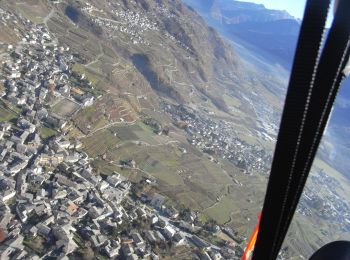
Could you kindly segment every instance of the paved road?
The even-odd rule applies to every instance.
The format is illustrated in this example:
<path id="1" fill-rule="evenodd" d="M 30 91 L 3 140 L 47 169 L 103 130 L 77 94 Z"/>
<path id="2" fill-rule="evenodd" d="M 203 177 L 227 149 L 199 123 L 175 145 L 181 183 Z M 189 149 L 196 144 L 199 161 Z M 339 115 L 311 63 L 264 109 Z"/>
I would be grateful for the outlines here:
<path id="1" fill-rule="evenodd" d="M 122 124 L 128 125 L 132 125 L 136 123 L 136 120 L 135 120 L 131 122 L 121 122 L 123 121 L 113 122 L 108 124 L 91 132 L 87 135 L 86 135 L 81 138 L 86 138 L 91 136 L 97 132 L 108 128 L 115 125 Z"/>

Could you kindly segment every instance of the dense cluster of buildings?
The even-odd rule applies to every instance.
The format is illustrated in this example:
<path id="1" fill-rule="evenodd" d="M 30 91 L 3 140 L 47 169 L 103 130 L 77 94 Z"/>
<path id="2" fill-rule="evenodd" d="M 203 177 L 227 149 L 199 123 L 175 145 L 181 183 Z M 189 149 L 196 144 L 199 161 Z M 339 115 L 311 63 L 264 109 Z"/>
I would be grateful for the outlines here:
<path id="1" fill-rule="evenodd" d="M 26 118 L 35 124 L 39 121 L 51 126 L 61 128 L 66 124 L 64 118 L 49 112 L 47 107 L 52 105 L 63 99 L 67 99 L 81 107 L 92 105 L 94 100 L 93 94 L 78 89 L 74 84 L 78 83 L 82 86 L 89 88 L 91 84 L 88 80 L 84 79 L 84 75 L 80 75 L 73 84 L 71 66 L 75 62 L 74 57 L 70 52 L 68 47 L 59 46 L 56 39 L 53 38 L 45 25 L 35 25 L 20 16 L 13 17 L 13 23 L 22 23 L 25 29 L 17 33 L 21 39 L 17 46 L 8 45 L 8 56 L 3 56 L 2 62 L 3 66 L 1 73 L 1 80 L 5 88 L 0 94 L 12 105 L 20 108 Z"/>
<path id="2" fill-rule="evenodd" d="M 272 158 L 270 153 L 266 151 L 263 147 L 249 144 L 235 135 L 235 131 L 233 126 L 230 123 L 223 120 L 214 120 L 207 116 L 192 112 L 187 108 L 181 105 L 173 105 L 164 103 L 163 108 L 172 118 L 179 127 L 185 129 L 188 135 L 188 139 L 189 143 L 197 147 L 207 154 L 219 156 L 223 158 L 226 158 L 240 168 L 248 172 L 254 172 L 252 171 L 267 173 L 269 170 Z"/>
<path id="3" fill-rule="evenodd" d="M 202 228 L 195 226 L 196 215 L 189 211 L 185 214 L 180 214 L 178 210 L 165 204 L 166 198 L 158 193 L 152 194 L 142 193 L 138 198 L 134 199 L 130 196 L 132 185 L 129 181 L 116 172 L 102 177 L 94 172 L 90 165 L 88 156 L 79 150 L 81 143 L 77 140 L 68 140 L 60 134 L 45 141 L 40 140 L 38 147 L 32 154 L 22 154 L 11 149 L 11 154 L 2 161 L 2 172 L 0 176 L 0 231 L 3 235 L 3 242 L 0 248 L 0 259 L 37 259 L 44 256 L 59 259 L 64 259 L 82 246 L 81 241 L 88 241 L 93 249 L 111 258 L 120 256 L 124 259 L 157 259 L 158 255 L 154 251 L 155 246 L 184 246 L 201 249 L 198 258 L 203 259 L 221 259 L 225 256 L 229 259 L 236 257 L 236 248 L 228 245 L 220 248 L 193 234 L 195 230 Z M 13 130 L 9 123 L 4 123 L 0 126 L 4 131 L 3 142 L 10 142 Z M 32 245 L 29 241 L 34 240 L 39 237 L 44 240 L 39 243 L 46 245 L 39 254 L 30 250 Z M 16 170 L 10 171 L 13 165 L 19 165 Z M 216 232 L 221 229 L 218 227 L 211 232 Z M 146 225 L 141 229 L 140 224 Z"/>
<path id="4" fill-rule="evenodd" d="M 145 229 L 140 228 L 143 239 L 152 246 L 155 243 L 159 245 L 166 243 L 173 247 L 184 246 L 189 248 L 193 259 L 239 259 L 243 251 L 241 247 L 237 243 L 241 243 L 245 240 L 230 228 L 223 228 L 214 223 L 210 224 L 203 224 L 199 219 L 199 214 L 188 209 L 178 210 L 173 206 L 166 203 L 167 198 L 160 194 L 152 192 L 135 192 L 136 196 L 136 206 L 139 200 L 141 203 L 141 208 L 135 210 L 141 218 L 145 218 L 150 225 Z M 238 241 L 233 243 L 227 241 L 220 245 L 215 245 L 207 236 L 216 236 L 219 232 L 223 232 L 230 237 L 231 241 Z M 144 186 L 149 186 L 150 181 L 146 179 L 146 182 L 142 181 Z"/>
<path id="5" fill-rule="evenodd" d="M 133 11 L 123 8 L 120 3 L 109 1 L 110 13 L 108 14 L 89 3 L 86 3 L 82 10 L 95 24 L 103 28 L 110 38 L 116 37 L 116 32 L 126 35 L 127 41 L 135 45 L 145 45 L 150 46 L 150 42 L 147 38 L 146 32 L 158 31 L 160 28 L 164 29 L 164 38 L 168 39 L 173 42 L 175 42 L 182 48 L 190 53 L 194 52 L 181 38 L 181 33 L 176 32 L 171 28 L 178 28 L 179 24 L 173 24 L 175 21 L 175 14 L 165 7 L 162 3 L 158 2 L 151 12 L 146 13 Z M 145 9 L 149 8 L 145 1 L 143 4 Z M 158 20 L 161 19 L 165 21 L 164 24 Z M 106 15 L 111 15 L 111 18 L 106 18 Z"/>
<path id="6" fill-rule="evenodd" d="M 125 10 L 117 7 L 121 4 L 110 2 L 111 10 L 113 14 L 113 19 L 104 18 L 98 15 L 99 10 L 94 6 L 86 2 L 86 6 L 81 9 L 87 13 L 90 16 L 92 21 L 98 25 L 103 27 L 106 32 L 110 34 L 110 37 L 113 37 L 115 32 L 120 32 L 126 34 L 131 42 L 136 45 L 141 44 L 150 45 L 143 35 L 144 32 L 153 30 L 157 30 L 157 25 L 155 22 L 151 21 L 144 15 L 140 13 L 136 13 L 130 10 Z"/>
<path id="7" fill-rule="evenodd" d="M 346 199 L 340 196 L 337 190 L 341 189 L 341 185 L 335 178 L 328 175 L 322 170 L 314 170 L 312 175 L 310 176 L 311 182 L 305 189 L 304 193 L 298 206 L 297 212 L 305 216 L 313 217 L 314 214 L 326 221 L 330 223 L 336 223 L 341 229 L 341 231 L 346 233 L 350 231 L 350 206 Z"/>

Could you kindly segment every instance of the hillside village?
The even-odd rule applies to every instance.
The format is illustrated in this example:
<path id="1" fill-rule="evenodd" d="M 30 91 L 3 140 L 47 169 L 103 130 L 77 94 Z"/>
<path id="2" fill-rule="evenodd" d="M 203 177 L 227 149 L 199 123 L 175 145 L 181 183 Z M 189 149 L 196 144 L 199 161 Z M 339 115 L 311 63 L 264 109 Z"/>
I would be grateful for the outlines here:
<path id="1" fill-rule="evenodd" d="M 126 259 L 158 259 L 158 254 L 163 254 L 175 247 L 184 247 L 189 249 L 188 253 L 196 255 L 202 259 L 233 259 L 240 256 L 242 249 L 234 243 L 219 247 L 204 239 L 205 232 L 216 233 L 222 230 L 219 226 L 204 227 L 198 220 L 196 214 L 190 211 L 180 212 L 173 207 L 165 204 L 165 197 L 157 193 L 151 195 L 146 193 L 136 196 L 134 186 L 143 187 L 154 185 L 148 179 L 139 184 L 133 184 L 117 172 L 107 176 L 97 175 L 90 164 L 88 155 L 81 150 L 83 144 L 77 139 L 69 139 L 65 134 L 68 117 L 57 115 L 51 108 L 58 102 L 64 101 L 72 103 L 79 109 L 92 105 L 96 97 L 91 90 L 94 86 L 82 75 L 78 75 L 70 70 L 77 59 L 67 47 L 60 46 L 44 25 L 36 25 L 20 16 L 1 10 L 5 15 L 2 22 L 11 23 L 21 23 L 27 30 L 17 33 L 23 38 L 17 46 L 8 45 L 1 74 L 1 80 L 4 86 L 1 96 L 3 109 L 16 116 L 11 120 L 0 124 L 1 169 L 0 180 L 0 241 L 0 259 L 36 259 L 50 257 L 57 259 L 64 259 L 86 248 L 111 258 L 122 257 Z M 241 239 L 231 229 L 224 229 L 232 239 Z M 52 135 L 45 135 L 45 131 L 52 130 Z"/>
<path id="2" fill-rule="evenodd" d="M 205 218 L 199 210 L 185 207 L 165 194 L 162 182 L 144 170 L 148 174 L 136 179 L 126 177 L 124 169 L 142 171 L 132 156 L 119 156 L 119 165 L 112 161 L 111 153 L 105 152 L 92 157 L 86 150 L 83 139 L 116 125 L 131 126 L 138 120 L 142 122 L 153 135 L 167 140 L 166 144 L 179 143 L 169 138 L 180 132 L 187 146 L 177 146 L 179 157 L 187 153 L 185 147 L 191 148 L 217 167 L 222 167 L 222 161 L 226 160 L 237 168 L 237 173 L 226 174 L 232 183 L 220 183 L 218 193 L 210 194 L 214 202 L 206 208 L 218 205 L 228 195 L 233 197 L 232 188 L 242 187 L 243 192 L 249 193 L 237 178 L 240 173 L 245 178 L 267 176 L 273 155 L 260 145 L 243 140 L 235 130 L 235 124 L 221 118 L 215 118 L 213 112 L 200 113 L 183 104 L 175 104 L 166 98 L 160 98 L 160 112 L 167 116 L 165 121 L 148 116 L 127 120 L 120 116 L 111 117 L 102 106 L 97 106 L 98 112 L 106 118 L 102 125 L 92 126 L 88 123 L 76 124 L 76 117 L 112 95 L 107 91 L 99 89 L 89 75 L 85 75 L 86 62 L 85 57 L 57 39 L 47 26 L 47 21 L 52 12 L 39 23 L 35 23 L 17 13 L 0 9 L 0 24 L 13 29 L 13 33 L 20 41 L 16 44 L 0 43 L 0 259 L 170 259 L 240 259 L 246 244 L 247 237 L 226 223 L 235 222 L 232 212 L 228 212 L 229 222 L 218 223 L 214 218 Z M 94 24 L 102 28 L 108 39 L 113 39 L 115 32 L 121 32 L 134 47 L 152 46 L 147 35 L 159 31 L 159 25 L 144 14 L 119 8 L 119 4 L 107 0 L 114 19 L 104 18 L 105 11 L 85 2 L 80 11 Z M 313 183 L 327 187 L 321 192 L 315 187 L 307 189 L 298 209 L 298 214 L 304 217 L 317 217 L 337 222 L 344 233 L 350 230 L 350 207 L 339 194 L 340 184 L 320 169 L 311 179 Z M 165 30 L 164 37 L 173 41 L 190 56 L 191 48 Z M 148 143 L 140 140 L 126 140 L 141 149 L 164 145 Z M 267 130 L 253 130 L 262 136 L 265 141 L 272 140 L 265 132 L 274 134 L 275 129 L 265 122 Z M 163 6 L 157 6 L 154 17 L 160 14 L 172 19 L 176 16 Z M 108 166 L 113 166 L 113 170 L 105 171 L 95 167 L 96 158 Z M 176 169 L 186 177 L 185 181 L 190 182 L 191 176 L 189 169 Z M 281 250 L 280 259 L 289 258 L 287 250 Z M 173 194 L 184 187 L 174 185 Z M 117 138 L 119 129 L 108 136 Z M 323 235 L 328 236 L 329 231 L 319 228 Z M 235 213 L 250 222 L 242 212 Z M 127 116 L 128 109 L 123 106 L 122 110 Z M 243 202 L 250 205 L 252 200 L 248 199 Z M 57 5 L 62 1 L 48 1 Z M 201 170 L 196 164 L 194 172 Z M 113 143 L 113 148 L 123 145 Z M 153 106 L 150 112 L 158 112 Z M 73 129 L 79 134 L 72 135 Z M 147 155 L 145 161 L 152 157 Z"/>
<path id="3" fill-rule="evenodd" d="M 209 117 L 197 115 L 181 105 L 177 106 L 163 103 L 163 108 L 172 118 L 176 123 L 179 126 L 184 128 L 188 135 L 188 142 L 208 154 L 218 156 L 229 160 L 248 174 L 254 172 L 267 173 L 273 157 L 258 145 L 252 145 L 239 138 L 234 136 L 234 127 L 229 122 L 222 120 L 216 122 Z"/>

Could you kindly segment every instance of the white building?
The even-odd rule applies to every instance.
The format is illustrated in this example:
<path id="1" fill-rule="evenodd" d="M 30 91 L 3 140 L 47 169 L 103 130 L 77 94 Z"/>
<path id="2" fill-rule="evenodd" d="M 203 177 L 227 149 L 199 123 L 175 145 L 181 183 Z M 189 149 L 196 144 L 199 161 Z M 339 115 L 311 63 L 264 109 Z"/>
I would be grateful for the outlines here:
<path id="1" fill-rule="evenodd" d="M 164 235 L 169 238 L 171 238 L 175 235 L 176 231 L 170 226 L 168 226 L 170 225 L 166 226 L 163 230 Z"/>

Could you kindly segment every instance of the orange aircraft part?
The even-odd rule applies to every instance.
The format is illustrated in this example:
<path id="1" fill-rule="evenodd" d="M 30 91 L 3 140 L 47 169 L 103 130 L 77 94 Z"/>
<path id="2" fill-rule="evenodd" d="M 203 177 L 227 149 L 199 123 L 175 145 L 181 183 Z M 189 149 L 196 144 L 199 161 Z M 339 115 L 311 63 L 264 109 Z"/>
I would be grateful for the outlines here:
<path id="1" fill-rule="evenodd" d="M 261 215 L 261 211 L 258 216 L 258 221 L 256 226 L 251 237 L 243 255 L 242 256 L 241 260 L 248 260 L 250 257 L 252 251 L 253 251 L 257 238 L 259 230 Z"/>

